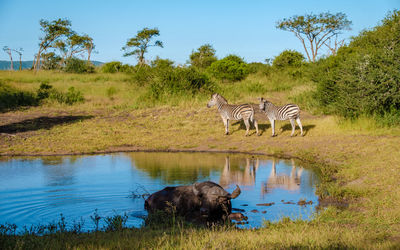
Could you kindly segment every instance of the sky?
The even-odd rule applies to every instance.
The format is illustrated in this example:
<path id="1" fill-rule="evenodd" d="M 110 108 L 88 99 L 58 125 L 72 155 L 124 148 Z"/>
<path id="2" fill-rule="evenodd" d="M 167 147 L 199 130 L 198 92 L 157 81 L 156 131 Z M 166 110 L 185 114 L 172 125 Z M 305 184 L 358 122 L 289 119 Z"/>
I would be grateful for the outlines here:
<path id="1" fill-rule="evenodd" d="M 156 38 L 163 42 L 165 48 L 151 47 L 145 57 L 148 61 L 157 57 L 170 59 L 178 64 L 183 64 L 187 62 L 192 51 L 207 43 L 212 45 L 216 51 L 217 58 L 222 58 L 229 54 L 235 54 L 243 58 L 248 62 L 263 62 L 267 58 L 273 58 L 286 49 L 296 50 L 305 54 L 300 42 L 292 33 L 275 28 L 277 21 L 297 15 L 344 12 L 352 23 L 352 30 L 343 32 L 342 37 L 348 40 L 363 30 L 373 28 L 391 11 L 395 9 L 400 9 L 400 0 L 300 0 L 282 0 L 278 1 L 268 0 L 208 0 L 190 1 L 144 0 L 140 1 L 132 0 L 62 0 L 58 1 L 50 0 L 0 0 L 0 47 L 21 48 L 25 49 L 21 60 L 31 60 L 38 49 L 39 39 L 42 35 L 39 24 L 40 19 L 53 20 L 60 18 L 68 18 L 72 24 L 72 29 L 81 34 L 86 33 L 94 39 L 97 53 L 92 55 L 92 60 L 107 62 L 116 60 L 135 65 L 137 61 L 135 57 L 124 57 L 121 49 L 126 43 L 128 39 L 134 37 L 138 31 L 146 27 L 160 29 L 160 36 Z M 0 50 L 0 60 L 9 60 L 8 54 Z"/>

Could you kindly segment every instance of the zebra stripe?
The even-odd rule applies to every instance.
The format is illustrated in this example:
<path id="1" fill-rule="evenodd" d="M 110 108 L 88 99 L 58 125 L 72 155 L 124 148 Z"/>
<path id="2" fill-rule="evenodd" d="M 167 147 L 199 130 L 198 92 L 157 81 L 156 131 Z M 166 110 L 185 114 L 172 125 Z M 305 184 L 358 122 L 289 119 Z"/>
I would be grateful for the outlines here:
<path id="1" fill-rule="evenodd" d="M 272 136 L 275 136 L 275 120 L 290 120 L 292 128 L 292 131 L 291 136 L 293 136 L 295 128 L 295 119 L 298 124 L 301 130 L 301 134 L 303 137 L 303 130 L 302 125 L 300 119 L 300 109 L 297 105 L 293 104 L 287 104 L 283 106 L 279 107 L 276 106 L 270 102 L 263 98 L 260 98 L 260 104 L 259 108 L 263 111 L 270 121 L 271 122 L 272 132 Z"/>
<path id="2" fill-rule="evenodd" d="M 253 122 L 256 128 L 256 132 L 258 135 L 258 126 L 257 122 L 254 118 L 254 110 L 252 106 L 248 104 L 243 104 L 237 105 L 229 104 L 225 98 L 218 94 L 213 94 L 210 101 L 207 105 L 207 107 L 217 106 L 219 112 L 224 123 L 225 127 L 225 134 L 229 134 L 229 120 L 239 120 L 243 119 L 246 126 L 246 137 L 249 132 L 250 123 L 249 125 L 249 120 Z"/>

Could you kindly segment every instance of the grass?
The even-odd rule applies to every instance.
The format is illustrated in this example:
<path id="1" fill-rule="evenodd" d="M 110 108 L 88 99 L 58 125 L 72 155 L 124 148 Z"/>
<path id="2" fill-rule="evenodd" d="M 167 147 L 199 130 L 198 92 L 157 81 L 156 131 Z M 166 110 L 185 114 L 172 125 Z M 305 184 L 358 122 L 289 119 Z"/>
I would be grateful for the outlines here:
<path id="1" fill-rule="evenodd" d="M 309 94 L 313 89 L 312 83 L 303 80 L 294 80 L 286 76 L 268 76 L 252 75 L 242 82 L 232 83 L 218 83 L 218 89 L 231 103 L 257 102 L 257 97 L 262 96 L 278 104 L 293 102 L 298 103 L 302 109 L 302 122 L 307 131 L 305 136 L 290 137 L 290 126 L 288 122 L 277 122 L 277 137 L 270 138 L 271 129 L 267 121 L 261 121 L 262 137 L 253 135 L 246 137 L 242 123 L 230 123 L 231 135 L 225 136 L 222 122 L 215 108 L 209 109 L 205 106 L 210 96 L 206 93 L 194 96 L 173 97 L 160 103 L 148 103 L 141 98 L 146 89 L 131 82 L 129 76 L 121 74 L 102 74 L 80 75 L 50 72 L 8 72 L 0 71 L 0 79 L 18 88 L 29 90 L 36 90 L 42 81 L 47 81 L 60 91 L 72 86 L 81 91 L 86 99 L 85 103 L 69 106 L 56 103 L 51 103 L 0 114 L 0 155 L 35 155 L 74 154 L 138 150 L 239 151 L 299 158 L 319 171 L 324 180 L 318 190 L 320 196 L 330 201 L 348 204 L 347 209 L 331 206 L 323 210 L 310 222 L 285 220 L 258 230 L 241 230 L 229 228 L 214 228 L 210 229 L 183 227 L 178 229 L 126 229 L 116 232 L 102 232 L 76 235 L 68 233 L 42 237 L 17 237 L 11 248 L 33 248 L 130 248 L 163 248 L 167 249 L 184 248 L 194 249 L 213 248 L 380 248 L 395 248 L 400 246 L 400 188 L 398 184 L 400 171 L 399 128 L 382 126 L 370 118 L 363 117 L 353 121 L 345 121 L 333 116 L 313 115 L 312 106 L 305 105 Z M 16 128 L 26 127 L 25 121 L 29 121 L 29 128 L 19 133 Z M 107 90 L 111 87 L 115 88 L 111 99 Z M 41 119 L 50 117 L 43 126 Z"/>

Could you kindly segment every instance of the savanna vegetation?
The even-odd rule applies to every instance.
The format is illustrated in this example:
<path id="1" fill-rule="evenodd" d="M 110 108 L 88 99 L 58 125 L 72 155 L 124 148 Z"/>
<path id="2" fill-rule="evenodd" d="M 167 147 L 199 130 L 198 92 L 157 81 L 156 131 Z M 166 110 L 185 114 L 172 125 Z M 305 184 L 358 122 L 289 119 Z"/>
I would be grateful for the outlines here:
<path id="1" fill-rule="evenodd" d="M 81 233 L 60 231 L 42 236 L 30 232 L 16 237 L 11 226 L 0 228 L 0 244 L 9 248 L 205 248 L 398 248 L 400 244 L 400 188 L 398 184 L 400 161 L 399 141 L 400 129 L 399 102 L 400 74 L 400 11 L 392 11 L 379 25 L 352 38 L 348 45 L 336 48 L 331 56 L 319 57 L 308 55 L 308 63 L 301 53 L 291 50 L 284 51 L 273 59 L 272 64 L 248 63 L 238 56 L 231 55 L 218 59 L 211 45 L 203 45 L 189 56 L 190 65 L 176 66 L 171 60 L 158 58 L 149 64 L 144 58 L 145 51 L 133 47 L 141 45 L 138 39 L 130 39 L 126 46 L 129 55 L 137 55 L 139 63 L 136 67 L 116 62 L 107 63 L 90 74 L 67 73 L 55 70 L 0 72 L 0 140 L 0 152 L 2 156 L 73 154 L 141 150 L 181 151 L 223 151 L 257 153 L 298 158 L 308 165 L 319 170 L 322 181 L 318 189 L 320 204 L 327 207 L 319 211 L 311 221 L 292 221 L 285 219 L 278 223 L 265 223 L 265 227 L 257 230 L 240 230 L 227 226 L 204 228 L 193 227 L 177 220 L 172 223 L 150 224 L 140 229 L 129 229 L 119 226 L 101 232 Z M 271 138 L 265 132 L 271 128 L 265 121 L 260 120 L 263 136 L 243 137 L 241 122 L 231 124 L 233 133 L 229 136 L 224 136 L 222 123 L 216 110 L 205 108 L 212 92 L 219 92 L 232 103 L 257 103 L 257 97 L 262 96 L 279 105 L 290 102 L 298 104 L 302 110 L 302 121 L 307 135 L 290 138 L 290 124 L 284 122 L 278 123 L 278 137 Z M 335 16 L 324 15 L 297 19 L 298 17 L 281 21 L 282 29 L 301 24 L 308 18 L 314 22 L 318 17 L 329 23 Z M 339 30 L 350 25 L 344 15 L 338 15 L 339 24 L 331 26 L 333 39 Z M 138 33 L 136 38 L 146 35 L 156 36 L 158 31 L 146 29 L 144 33 Z M 157 41 L 149 45 L 163 46 Z M 43 117 L 52 117 L 43 124 Z"/>

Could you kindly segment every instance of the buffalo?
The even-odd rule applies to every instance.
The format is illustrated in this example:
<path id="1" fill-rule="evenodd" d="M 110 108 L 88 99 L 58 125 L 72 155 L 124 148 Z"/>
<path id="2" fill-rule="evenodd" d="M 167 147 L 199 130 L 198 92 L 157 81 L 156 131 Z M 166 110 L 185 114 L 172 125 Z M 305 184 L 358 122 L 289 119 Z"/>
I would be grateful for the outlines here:
<path id="1" fill-rule="evenodd" d="M 189 220 L 196 221 L 201 221 L 214 222 L 226 220 L 230 215 L 232 210 L 231 199 L 234 199 L 242 193 L 238 185 L 231 195 L 219 185 L 210 181 L 198 183 L 186 186 L 167 187 L 150 195 L 145 201 L 145 209 L 150 213 L 159 210 L 169 212 L 173 212 Z"/>

